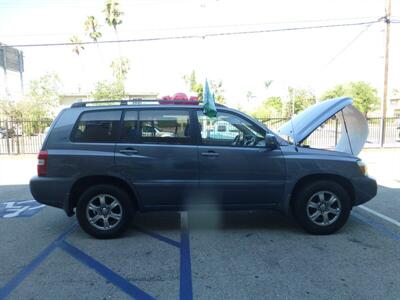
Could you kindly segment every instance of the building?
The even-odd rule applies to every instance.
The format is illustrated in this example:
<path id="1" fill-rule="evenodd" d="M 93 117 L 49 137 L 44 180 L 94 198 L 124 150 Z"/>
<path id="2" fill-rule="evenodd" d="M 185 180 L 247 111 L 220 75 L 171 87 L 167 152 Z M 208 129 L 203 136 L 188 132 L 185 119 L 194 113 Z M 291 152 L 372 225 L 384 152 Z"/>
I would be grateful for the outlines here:
<path id="1" fill-rule="evenodd" d="M 396 117 L 400 117 L 400 97 L 395 97 L 397 98 L 391 98 L 390 101 L 390 111 L 391 115 Z"/>

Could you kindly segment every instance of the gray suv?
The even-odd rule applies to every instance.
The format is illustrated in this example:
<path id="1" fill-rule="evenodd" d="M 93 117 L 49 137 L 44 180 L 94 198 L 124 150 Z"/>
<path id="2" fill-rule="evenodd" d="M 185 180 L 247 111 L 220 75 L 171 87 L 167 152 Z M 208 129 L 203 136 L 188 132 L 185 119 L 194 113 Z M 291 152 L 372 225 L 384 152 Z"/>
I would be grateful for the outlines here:
<path id="1" fill-rule="evenodd" d="M 373 198 L 377 191 L 376 181 L 367 176 L 365 165 L 356 156 L 362 147 L 368 132 L 362 116 L 351 104 L 351 98 L 339 98 L 322 102 L 299 114 L 274 134 L 263 124 L 236 110 L 217 104 L 217 117 L 211 118 L 204 115 L 200 105 L 176 102 L 162 105 L 162 101 L 79 102 L 61 111 L 51 126 L 38 157 L 37 175 L 30 180 L 31 193 L 38 202 L 63 209 L 69 217 L 75 213 L 82 228 L 88 233 L 98 238 L 112 238 L 122 233 L 128 226 L 135 212 L 144 212 L 165 210 L 174 211 L 216 208 L 226 210 L 241 210 L 274 209 L 293 216 L 304 229 L 313 234 L 327 234 L 335 232 L 345 224 L 353 206 L 361 204 Z M 305 145 L 306 138 L 328 119 L 336 114 L 346 129 L 333 151 L 312 148 Z M 224 124 L 233 135 L 218 135 L 218 124 Z"/>

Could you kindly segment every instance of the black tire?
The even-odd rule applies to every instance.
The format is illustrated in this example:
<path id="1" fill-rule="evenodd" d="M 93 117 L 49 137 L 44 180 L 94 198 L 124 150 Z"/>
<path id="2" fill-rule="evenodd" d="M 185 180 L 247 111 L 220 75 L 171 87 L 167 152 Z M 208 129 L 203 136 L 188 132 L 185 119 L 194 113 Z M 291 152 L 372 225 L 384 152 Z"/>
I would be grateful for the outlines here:
<path id="1" fill-rule="evenodd" d="M 311 234 L 320 235 L 325 235 L 333 233 L 343 227 L 349 217 L 352 207 L 352 202 L 349 193 L 339 184 L 333 181 L 322 180 L 307 184 L 298 191 L 294 196 L 292 205 L 294 217 L 302 228 Z M 337 200 L 329 205 L 327 199 L 332 199 L 335 195 Z M 321 201 L 321 196 L 325 200 Z M 331 213 L 331 209 L 336 212 Z M 326 222 L 325 217 L 329 220 Z M 320 201 L 321 205 L 317 203 Z"/>
<path id="2" fill-rule="evenodd" d="M 126 191 L 114 185 L 100 184 L 89 188 L 80 196 L 76 209 L 76 213 L 78 221 L 82 229 L 87 233 L 99 239 L 108 239 L 117 237 L 126 230 L 132 219 L 134 212 L 134 208 L 133 203 Z M 95 219 L 96 215 L 99 215 L 97 222 L 91 223 L 89 218 L 92 216 L 91 220 Z M 106 203 L 101 209 L 100 198 L 103 198 Z M 88 209 L 89 203 L 96 207 L 96 210 Z M 112 208 L 111 207 L 116 199 L 118 203 L 116 207 Z M 100 206 L 97 208 L 96 202 L 97 200 Z M 107 208 L 108 213 L 101 210 Z M 107 218 L 107 226 L 105 223 L 105 218 Z M 111 215 L 119 217 L 119 219 L 111 216 Z M 98 227 L 104 227 L 103 229 L 99 229 Z"/>

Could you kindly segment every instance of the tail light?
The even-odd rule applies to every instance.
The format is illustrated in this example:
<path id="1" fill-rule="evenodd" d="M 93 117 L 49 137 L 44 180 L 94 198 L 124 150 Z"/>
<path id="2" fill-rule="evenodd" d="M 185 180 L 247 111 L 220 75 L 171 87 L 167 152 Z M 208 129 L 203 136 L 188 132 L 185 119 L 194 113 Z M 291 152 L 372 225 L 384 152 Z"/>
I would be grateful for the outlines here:
<path id="1" fill-rule="evenodd" d="M 48 152 L 46 151 L 40 151 L 38 155 L 37 168 L 37 175 L 40 176 L 45 176 L 46 174 L 47 168 Z"/>

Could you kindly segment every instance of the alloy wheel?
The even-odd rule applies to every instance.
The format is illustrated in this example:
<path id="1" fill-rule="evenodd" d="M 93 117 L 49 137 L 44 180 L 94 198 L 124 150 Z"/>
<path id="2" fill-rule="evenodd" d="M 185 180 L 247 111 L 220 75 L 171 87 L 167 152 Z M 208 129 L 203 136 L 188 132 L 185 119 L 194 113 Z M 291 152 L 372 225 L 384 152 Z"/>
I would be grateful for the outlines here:
<path id="1" fill-rule="evenodd" d="M 327 226 L 333 224 L 339 217 L 342 211 L 341 203 L 339 198 L 333 193 L 329 191 L 320 191 L 312 195 L 308 200 L 306 208 L 308 218 L 315 224 L 319 226 Z"/>
<path id="2" fill-rule="evenodd" d="M 99 194 L 92 198 L 88 203 L 86 209 L 86 215 L 87 219 L 92 226 L 98 229 L 103 230 L 109 230 L 115 228 L 120 222 L 122 218 L 123 211 L 122 206 L 119 200 L 113 196 L 108 194 Z"/>

